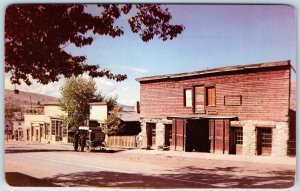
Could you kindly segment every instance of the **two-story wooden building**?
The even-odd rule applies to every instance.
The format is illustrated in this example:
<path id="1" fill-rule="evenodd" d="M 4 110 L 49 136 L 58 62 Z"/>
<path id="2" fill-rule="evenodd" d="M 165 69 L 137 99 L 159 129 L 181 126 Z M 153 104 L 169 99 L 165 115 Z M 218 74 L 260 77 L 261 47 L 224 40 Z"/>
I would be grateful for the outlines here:
<path id="1" fill-rule="evenodd" d="M 184 73 L 144 77 L 136 79 L 140 84 L 140 106 L 141 128 L 140 139 L 142 148 L 163 148 L 168 147 L 173 150 L 188 151 L 194 151 L 229 154 L 285 156 L 288 152 L 288 146 L 289 136 L 296 132 L 290 132 L 289 123 L 290 88 L 290 61 L 285 61 L 245 65 L 241 65 Z"/>

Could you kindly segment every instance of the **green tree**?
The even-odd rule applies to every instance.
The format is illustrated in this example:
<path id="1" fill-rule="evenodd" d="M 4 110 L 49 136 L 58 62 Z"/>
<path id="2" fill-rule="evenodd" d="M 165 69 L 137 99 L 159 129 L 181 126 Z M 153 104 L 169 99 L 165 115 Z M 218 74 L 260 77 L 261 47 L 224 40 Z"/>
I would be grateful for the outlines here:
<path id="1" fill-rule="evenodd" d="M 64 116 L 65 123 L 67 123 L 72 130 L 76 130 L 81 125 L 83 125 L 84 121 L 88 119 L 89 115 L 89 105 L 90 101 L 95 99 L 97 97 L 96 92 L 96 87 L 95 82 L 92 78 L 86 79 L 81 76 L 76 77 L 72 77 L 66 80 L 65 85 L 60 89 L 61 97 L 61 110 L 67 114 Z"/>
<path id="2" fill-rule="evenodd" d="M 118 97 L 116 96 L 109 96 L 111 97 L 107 97 L 103 100 L 107 103 L 107 109 L 108 111 L 112 111 L 116 106 Z"/>
<path id="3" fill-rule="evenodd" d="M 117 135 L 119 133 L 123 132 L 123 128 L 124 126 L 121 121 L 117 116 L 117 113 L 121 111 L 121 109 L 116 107 L 110 111 L 110 112 L 107 118 L 107 120 L 105 120 L 105 125 L 102 129 L 105 134 L 110 135 Z"/>
<path id="4" fill-rule="evenodd" d="M 114 109 L 117 103 L 117 97 L 107 96 L 100 92 L 97 92 L 95 81 L 91 77 L 87 79 L 81 76 L 76 77 L 72 77 L 66 80 L 65 85 L 60 89 L 61 97 L 61 110 L 67 114 L 63 116 L 65 123 L 68 124 L 72 131 L 75 131 L 81 125 L 89 118 L 89 103 L 94 102 L 107 102 L 108 112 Z"/>
<path id="5" fill-rule="evenodd" d="M 70 44 L 80 47 L 92 44 L 93 40 L 93 35 L 106 35 L 114 38 L 124 34 L 123 27 L 119 25 L 117 21 L 124 15 L 128 15 L 128 22 L 133 33 L 137 33 L 144 42 L 151 40 L 155 36 L 163 40 L 172 39 L 182 32 L 184 28 L 182 25 L 171 25 L 170 21 L 172 17 L 168 10 L 156 4 L 99 4 L 95 5 L 77 4 L 14 4 L 7 7 L 5 14 L 5 72 L 12 74 L 11 81 L 14 84 L 20 84 L 22 80 L 28 85 L 32 84 L 30 78 L 35 79 L 39 82 L 37 83 L 46 84 L 50 82 L 58 81 L 61 76 L 68 78 L 86 73 L 92 77 L 106 77 L 120 82 L 128 77 L 124 74 L 114 74 L 109 70 L 104 68 L 100 68 L 99 63 L 94 64 L 86 63 L 86 56 L 74 56 L 63 49 Z M 99 12 L 98 16 L 87 12 L 87 9 L 91 7 Z"/>

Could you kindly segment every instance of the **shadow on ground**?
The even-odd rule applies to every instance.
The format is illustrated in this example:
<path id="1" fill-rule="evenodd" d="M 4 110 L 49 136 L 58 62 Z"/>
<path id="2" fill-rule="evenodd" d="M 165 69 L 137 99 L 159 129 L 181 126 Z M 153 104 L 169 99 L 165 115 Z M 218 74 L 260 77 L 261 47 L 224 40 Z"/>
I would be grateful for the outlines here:
<path id="1" fill-rule="evenodd" d="M 26 149 L 22 148 L 16 149 L 18 148 L 14 148 L 12 149 L 5 149 L 5 153 L 9 154 L 14 153 L 24 153 L 41 152 L 80 152 L 82 151 L 75 151 L 72 149 Z M 104 149 L 100 150 L 99 149 L 95 150 L 92 150 L 91 153 L 116 153 L 124 151 L 124 149 Z M 85 149 L 83 152 L 86 152 Z"/>
<path id="2" fill-rule="evenodd" d="M 116 153 L 124 151 L 124 149 L 95 149 L 89 152 L 93 153 Z M 86 152 L 86 150 L 83 151 Z"/>
<path id="3" fill-rule="evenodd" d="M 14 186 L 43 186 L 48 187 L 57 186 L 80 187 L 110 187 L 133 188 L 288 188 L 294 186 L 295 172 L 290 170 L 276 171 L 269 172 L 267 175 L 245 176 L 239 175 L 240 167 L 232 167 L 208 169 L 188 167 L 176 172 L 171 172 L 167 174 L 153 175 L 145 175 L 136 173 L 126 173 L 102 171 L 94 172 L 85 172 L 66 174 L 60 174 L 54 177 L 39 179 L 15 172 L 6 173 L 6 179 L 9 185 Z"/>
<path id="4" fill-rule="evenodd" d="M 23 187 L 57 187 L 60 185 L 56 185 L 52 183 L 50 182 L 52 181 L 45 179 L 40 179 L 29 176 L 18 172 L 6 172 L 5 175 L 6 181 L 10 186 Z"/>
<path id="5" fill-rule="evenodd" d="M 65 149 L 67 150 L 57 149 L 5 149 L 5 153 L 24 153 L 39 152 L 69 152 L 73 150 L 69 150 Z"/>

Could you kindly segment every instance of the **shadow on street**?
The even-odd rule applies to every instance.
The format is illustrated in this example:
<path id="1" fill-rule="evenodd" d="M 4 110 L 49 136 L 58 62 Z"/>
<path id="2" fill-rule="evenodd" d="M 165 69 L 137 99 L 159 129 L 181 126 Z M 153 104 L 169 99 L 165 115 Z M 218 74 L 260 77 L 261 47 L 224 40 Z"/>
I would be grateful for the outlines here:
<path id="1" fill-rule="evenodd" d="M 18 148 L 14 148 L 10 149 L 5 149 L 5 153 L 9 154 L 14 153 L 23 153 L 40 152 L 80 152 L 82 151 L 75 151 L 72 149 L 40 149 L 30 149 Z M 92 150 L 91 153 L 116 153 L 124 151 L 124 149 L 101 149 L 103 150 L 98 149 L 96 150 Z M 83 152 L 86 152 L 85 149 Z"/>
<path id="2" fill-rule="evenodd" d="M 5 149 L 5 153 L 24 153 L 39 152 L 70 152 L 71 150 L 54 149 L 51 150 L 49 149 Z"/>
<path id="3" fill-rule="evenodd" d="M 91 153 L 116 153 L 124 151 L 124 149 L 94 149 L 96 150 L 92 150 Z M 85 149 L 84 152 L 86 152 Z"/>
<path id="4" fill-rule="evenodd" d="M 81 187 L 111 187 L 134 188 L 288 188 L 294 186 L 295 172 L 290 170 L 276 171 L 271 172 L 268 176 L 246 176 L 234 175 L 242 169 L 238 167 L 215 168 L 211 169 L 197 168 L 191 166 L 180 170 L 176 170 L 177 173 L 171 172 L 167 174 L 155 175 L 149 175 L 126 173 L 101 171 L 95 172 L 85 172 L 65 174 L 60 174 L 56 176 L 48 178 L 39 179 L 15 172 L 10 172 L 6 173 L 6 179 L 8 184 L 12 186 L 38 186 L 49 187 L 58 186 Z"/>
<path id="5" fill-rule="evenodd" d="M 6 172 L 5 175 L 6 181 L 10 186 L 21 187 L 59 187 L 59 185 L 54 185 L 50 180 L 44 179 L 40 179 L 29 176 L 18 172 Z"/>

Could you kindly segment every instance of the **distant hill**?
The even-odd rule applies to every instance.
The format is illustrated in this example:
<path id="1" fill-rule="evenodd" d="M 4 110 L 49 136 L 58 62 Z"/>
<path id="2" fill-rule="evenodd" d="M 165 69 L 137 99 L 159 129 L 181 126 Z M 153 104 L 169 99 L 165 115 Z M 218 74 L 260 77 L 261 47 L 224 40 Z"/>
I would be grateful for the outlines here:
<path id="1" fill-rule="evenodd" d="M 19 94 L 15 94 L 14 91 L 15 90 L 9 90 L 5 89 L 5 103 L 12 103 L 18 105 L 23 108 L 34 107 L 40 107 L 44 105 L 45 103 L 50 102 L 54 102 L 59 101 L 59 99 L 55 97 L 45 95 L 41 94 L 28 92 L 20 91 L 19 90 Z"/>

